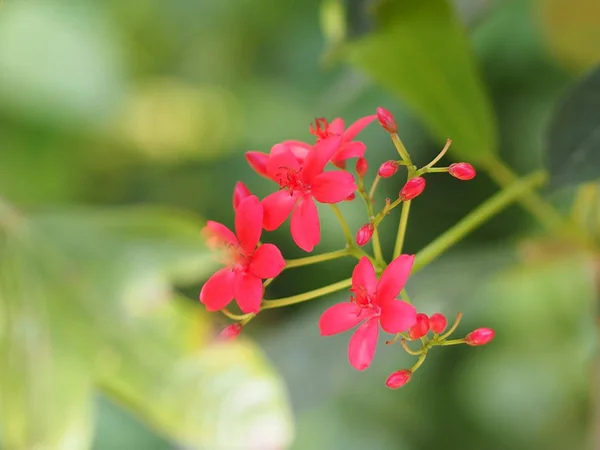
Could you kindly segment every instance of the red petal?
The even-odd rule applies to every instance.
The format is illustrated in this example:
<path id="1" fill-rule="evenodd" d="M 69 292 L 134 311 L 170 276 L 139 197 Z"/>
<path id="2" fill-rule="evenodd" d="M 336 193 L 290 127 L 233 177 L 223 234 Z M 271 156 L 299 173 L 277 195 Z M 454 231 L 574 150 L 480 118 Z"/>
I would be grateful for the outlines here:
<path id="1" fill-rule="evenodd" d="M 344 133 L 345 125 L 344 120 L 341 118 L 336 118 L 329 124 L 328 131 L 330 134 L 337 135 L 341 135 Z"/>
<path id="2" fill-rule="evenodd" d="M 235 274 L 230 268 L 223 268 L 218 271 L 209 278 L 202 288 L 199 296 L 200 300 L 206 307 L 208 311 L 217 311 L 222 309 L 229 304 L 233 297 L 233 282 Z"/>
<path id="3" fill-rule="evenodd" d="M 356 370 L 364 370 L 370 365 L 374 356 L 376 349 L 379 329 L 377 319 L 370 319 L 359 327 L 350 339 L 348 353 L 350 363 Z"/>
<path id="4" fill-rule="evenodd" d="M 285 266 L 285 261 L 279 249 L 273 244 L 262 244 L 256 251 L 253 256 L 249 266 L 249 271 L 255 276 L 263 279 L 275 277 L 279 275 Z"/>
<path id="5" fill-rule="evenodd" d="M 306 157 L 313 147 L 309 144 L 299 141 L 292 140 L 288 140 L 283 142 L 296 158 L 299 163 L 302 164 Z"/>
<path id="6" fill-rule="evenodd" d="M 415 256 L 403 254 L 399 256 L 390 263 L 382 273 L 377 289 L 377 301 L 381 303 L 387 300 L 396 298 L 408 280 L 413 264 Z"/>
<path id="7" fill-rule="evenodd" d="M 346 302 L 336 304 L 327 309 L 321 316 L 319 320 L 319 325 L 321 336 L 328 336 L 344 332 L 352 328 L 365 318 L 362 312 L 364 310 L 354 303 L 350 302 Z"/>
<path id="8" fill-rule="evenodd" d="M 320 223 L 316 205 L 311 196 L 306 196 L 299 201 L 292 214 L 291 223 L 291 232 L 294 242 L 302 249 L 310 253 L 315 246 L 320 242 Z"/>
<path id="9" fill-rule="evenodd" d="M 341 137 L 337 136 L 332 136 L 316 144 L 306 157 L 302 170 L 302 176 L 305 181 L 310 184 L 313 179 L 318 175 L 322 173 L 325 167 L 332 157 L 339 149 L 341 142 Z"/>
<path id="10" fill-rule="evenodd" d="M 229 245 L 237 245 L 238 241 L 235 235 L 225 225 L 212 221 L 207 221 L 206 226 L 201 230 L 206 240 L 207 246 L 211 249 L 215 249 L 222 246 Z"/>
<path id="11" fill-rule="evenodd" d="M 337 171 L 323 172 L 315 178 L 312 185 L 312 193 L 315 199 L 322 203 L 337 203 L 344 200 L 357 189 L 353 175 L 347 172 Z"/>
<path id="12" fill-rule="evenodd" d="M 354 158 L 363 157 L 366 149 L 366 145 L 361 142 L 356 141 L 352 142 L 343 143 L 341 147 L 337 153 L 332 157 L 332 162 L 337 165 L 338 165 L 350 158 Z"/>
<path id="13" fill-rule="evenodd" d="M 300 164 L 294 155 L 285 144 L 277 144 L 272 149 L 266 167 L 266 171 L 269 177 L 279 183 L 282 176 L 290 170 L 293 171 L 300 171 Z"/>
<path id="14" fill-rule="evenodd" d="M 350 126 L 343 135 L 343 141 L 348 142 L 352 141 L 362 130 L 374 120 L 376 119 L 376 115 L 370 115 L 372 116 L 367 116 L 363 118 L 359 119 Z"/>
<path id="15" fill-rule="evenodd" d="M 266 169 L 266 165 L 269 157 L 269 155 L 265 153 L 256 151 L 250 151 L 245 154 L 246 159 L 251 167 L 260 175 L 265 176 L 263 177 L 268 177 Z"/>
<path id="16" fill-rule="evenodd" d="M 263 207 L 257 197 L 252 195 L 243 200 L 239 205 L 236 212 L 235 223 L 236 234 L 243 249 L 248 253 L 253 252 L 261 236 L 263 219 Z"/>
<path id="17" fill-rule="evenodd" d="M 389 300 L 384 302 L 381 306 L 380 322 L 383 329 L 389 333 L 397 333 L 405 331 L 416 323 L 416 311 L 415 307 L 403 301 L 397 300 Z"/>
<path id="18" fill-rule="evenodd" d="M 377 279 L 375 270 L 371 262 L 367 256 L 363 256 L 355 267 L 352 274 L 352 289 L 359 289 L 363 288 L 366 289 L 368 295 L 372 295 L 376 292 L 377 284 Z"/>
<path id="19" fill-rule="evenodd" d="M 263 291 L 262 280 L 249 273 L 241 272 L 235 274 L 233 282 L 233 290 L 234 296 L 242 312 L 246 313 L 257 313 L 259 310 L 263 295 Z"/>
<path id="20" fill-rule="evenodd" d="M 233 205 L 234 211 L 236 210 L 242 200 L 252 195 L 250 191 L 242 181 L 238 181 L 235 186 L 234 190 L 233 199 Z"/>
<path id="21" fill-rule="evenodd" d="M 272 231 L 278 228 L 286 219 L 289 215 L 297 201 L 297 197 L 290 194 L 290 192 L 286 190 L 281 190 L 267 196 L 262 200 L 263 210 L 263 226 L 267 231 Z"/>

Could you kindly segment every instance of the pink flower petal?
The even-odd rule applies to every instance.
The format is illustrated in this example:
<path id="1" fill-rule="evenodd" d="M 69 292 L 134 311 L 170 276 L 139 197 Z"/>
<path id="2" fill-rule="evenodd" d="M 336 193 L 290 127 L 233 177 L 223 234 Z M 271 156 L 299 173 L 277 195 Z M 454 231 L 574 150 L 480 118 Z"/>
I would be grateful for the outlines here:
<path id="1" fill-rule="evenodd" d="M 250 191 L 242 181 L 238 181 L 235 186 L 234 190 L 233 199 L 233 206 L 235 212 L 240 202 L 251 195 L 252 195 Z"/>
<path id="2" fill-rule="evenodd" d="M 344 133 L 345 125 L 344 120 L 341 118 L 336 118 L 329 124 L 328 131 L 331 134 L 337 135 L 341 135 Z"/>
<path id="3" fill-rule="evenodd" d="M 294 242 L 302 249 L 310 253 L 320 241 L 320 222 L 316 205 L 311 196 L 304 196 L 298 203 L 292 214 L 291 223 L 291 232 Z"/>
<path id="4" fill-rule="evenodd" d="M 263 288 L 261 279 L 247 272 L 237 272 L 233 281 L 233 290 L 234 296 L 242 312 L 246 313 L 257 313 L 259 310 L 263 295 Z"/>
<path id="5" fill-rule="evenodd" d="M 285 261 L 279 249 L 273 244 L 268 243 L 260 246 L 255 252 L 249 266 L 249 271 L 255 276 L 263 279 L 275 277 L 279 275 L 285 266 Z"/>
<path id="6" fill-rule="evenodd" d="M 363 313 L 364 309 L 351 302 L 342 302 L 334 305 L 327 309 L 321 316 L 319 320 L 319 328 L 322 336 L 328 336 L 344 332 L 352 328 L 365 318 Z"/>
<path id="7" fill-rule="evenodd" d="M 361 142 L 356 141 L 342 144 L 339 150 L 332 158 L 332 162 L 337 165 L 338 165 L 350 158 L 354 158 L 363 157 L 366 150 L 366 145 Z"/>
<path id="8" fill-rule="evenodd" d="M 207 221 L 206 226 L 202 230 L 202 234 L 205 238 L 208 247 L 213 250 L 219 247 L 230 245 L 238 245 L 238 240 L 233 232 L 228 229 L 225 225 L 212 221 Z"/>
<path id="9" fill-rule="evenodd" d="M 247 161 L 253 170 L 254 169 L 260 176 L 268 177 L 266 169 L 267 162 L 269 158 L 269 155 L 265 153 L 256 151 L 248 151 L 245 155 Z"/>
<path id="10" fill-rule="evenodd" d="M 398 257 L 391 262 L 382 273 L 377 289 L 377 301 L 381 304 L 383 301 L 396 298 L 408 280 L 413 264 L 415 256 L 405 254 Z"/>
<path id="11" fill-rule="evenodd" d="M 362 130 L 374 120 L 376 119 L 376 115 L 367 116 L 359 119 L 351 125 L 348 128 L 343 135 L 343 141 L 348 142 L 352 141 Z"/>
<path id="12" fill-rule="evenodd" d="M 206 307 L 208 311 L 217 311 L 222 309 L 228 305 L 233 298 L 233 281 L 236 274 L 229 268 L 223 268 L 218 271 L 209 278 L 202 288 L 199 296 L 200 300 Z"/>
<path id="13" fill-rule="evenodd" d="M 377 286 L 377 278 L 375 270 L 371 262 L 367 256 L 363 256 L 355 267 L 352 274 L 352 289 L 365 289 L 368 295 L 372 295 L 375 294 Z"/>
<path id="14" fill-rule="evenodd" d="M 272 148 L 266 167 L 266 171 L 269 177 L 282 185 L 282 180 L 285 180 L 286 175 L 291 171 L 300 171 L 300 164 L 292 152 L 284 144 L 278 144 Z"/>
<path id="15" fill-rule="evenodd" d="M 397 333 L 405 331 L 416 323 L 416 317 L 417 313 L 415 307 L 401 300 L 387 300 L 381 305 L 380 324 L 385 331 L 389 333 Z"/>
<path id="16" fill-rule="evenodd" d="M 253 195 L 243 200 L 239 205 L 236 211 L 235 224 L 236 234 L 242 248 L 248 253 L 253 252 L 261 236 L 263 219 L 263 207 L 257 197 Z"/>
<path id="17" fill-rule="evenodd" d="M 379 328 L 377 319 L 374 318 L 369 320 L 360 326 L 353 335 L 350 340 L 348 350 L 349 362 L 356 370 L 363 370 L 369 367 L 375 354 L 377 343 Z"/>
<path id="18" fill-rule="evenodd" d="M 325 167 L 332 157 L 339 149 L 341 142 L 341 136 L 332 136 L 317 143 L 308 154 L 305 160 L 301 173 L 304 181 L 310 184 L 316 176 L 322 173 Z"/>
<path id="19" fill-rule="evenodd" d="M 286 219 L 288 217 L 297 201 L 297 196 L 291 195 L 289 191 L 285 190 L 280 190 L 269 195 L 262 200 L 263 210 L 263 228 L 269 231 L 272 231 L 278 228 Z"/>
<path id="20" fill-rule="evenodd" d="M 331 204 L 340 202 L 344 200 L 357 189 L 353 175 L 347 172 L 337 171 L 323 172 L 315 178 L 312 185 L 312 193 L 315 199 L 322 203 L 329 203 Z"/>
<path id="21" fill-rule="evenodd" d="M 287 146 L 287 147 L 293 154 L 296 158 L 298 162 L 302 165 L 306 157 L 313 147 L 310 144 L 299 141 L 292 140 L 288 140 L 281 143 Z"/>

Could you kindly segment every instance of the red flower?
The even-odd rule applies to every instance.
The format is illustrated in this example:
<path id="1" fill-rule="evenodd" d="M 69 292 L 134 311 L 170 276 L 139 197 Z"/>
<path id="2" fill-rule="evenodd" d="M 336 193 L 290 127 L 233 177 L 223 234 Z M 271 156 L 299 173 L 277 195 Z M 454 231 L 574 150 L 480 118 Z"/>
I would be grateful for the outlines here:
<path id="1" fill-rule="evenodd" d="M 353 176 L 346 172 L 337 171 L 323 172 L 325 166 L 339 146 L 341 137 L 332 137 L 319 142 L 307 155 L 301 164 L 286 144 L 276 145 L 271 151 L 266 168 L 267 175 L 277 182 L 282 189 L 264 198 L 262 202 L 264 209 L 263 225 L 265 229 L 271 231 L 279 227 L 292 212 L 291 223 L 291 232 L 293 240 L 302 249 L 310 253 L 320 240 L 320 222 L 315 200 L 320 202 L 333 204 L 343 201 L 357 189 Z"/>
<path id="2" fill-rule="evenodd" d="M 430 328 L 433 332 L 437 334 L 441 334 L 446 328 L 447 324 L 447 319 L 442 313 L 436 313 L 429 317 L 429 322 Z"/>
<path id="3" fill-rule="evenodd" d="M 466 344 L 473 346 L 479 346 L 484 345 L 490 342 L 495 336 L 495 332 L 493 329 L 485 328 L 480 328 L 473 331 L 466 336 L 465 339 Z"/>
<path id="4" fill-rule="evenodd" d="M 315 124 L 310 126 L 309 132 L 317 137 L 317 143 L 332 136 L 342 136 L 341 145 L 331 159 L 332 163 L 339 168 L 344 168 L 346 160 L 350 158 L 361 157 L 365 154 L 366 147 L 364 143 L 353 140 L 360 132 L 376 118 L 376 114 L 359 119 L 346 129 L 343 119 L 339 118 L 334 119 L 330 124 L 323 118 L 316 119 Z"/>
<path id="5" fill-rule="evenodd" d="M 325 311 L 321 317 L 319 323 L 321 335 L 325 336 L 332 335 L 346 331 L 363 322 L 357 329 L 350 340 L 348 351 L 350 364 L 358 370 L 364 370 L 370 365 L 375 353 L 380 323 L 384 331 L 391 333 L 398 333 L 406 330 L 416 323 L 416 310 L 412 305 L 396 299 L 408 279 L 414 260 L 414 255 L 401 255 L 389 264 L 381 276 L 378 283 L 373 265 L 367 257 L 362 257 L 353 272 L 351 290 L 354 294 L 350 301 L 336 304 Z"/>
<path id="6" fill-rule="evenodd" d="M 409 337 L 413 340 L 419 339 L 427 335 L 430 329 L 430 325 L 428 316 L 423 313 L 418 313 L 416 317 L 416 323 L 408 329 L 408 333 Z"/>
<path id="7" fill-rule="evenodd" d="M 269 178 L 267 171 L 267 163 L 269 158 L 269 154 L 256 151 L 247 151 L 245 156 L 250 166 L 260 175 Z M 272 152 L 276 148 L 280 148 L 284 146 L 291 151 L 298 161 L 299 164 L 302 164 L 307 155 L 312 148 L 309 144 L 297 141 L 288 140 L 276 145 L 272 148 Z"/>
<path id="8" fill-rule="evenodd" d="M 392 389 L 396 389 L 403 386 L 409 382 L 412 376 L 412 372 L 407 369 L 403 369 L 390 374 L 386 381 L 386 386 Z"/>
<path id="9" fill-rule="evenodd" d="M 235 186 L 234 190 L 233 199 L 233 208 L 235 212 L 241 202 L 241 201 L 248 197 L 252 195 L 250 191 L 242 181 L 238 181 Z"/>
<path id="10" fill-rule="evenodd" d="M 419 195 L 424 191 L 426 183 L 424 177 L 416 177 L 407 181 L 406 183 L 399 193 L 399 197 L 404 201 L 411 200 Z"/>
<path id="11" fill-rule="evenodd" d="M 234 297 L 243 313 L 255 313 L 259 311 L 263 293 L 262 279 L 275 277 L 284 269 L 285 262 L 279 249 L 274 244 L 264 244 L 256 248 L 262 232 L 263 207 L 256 196 L 252 195 L 242 200 L 237 207 L 235 221 L 235 234 L 222 224 L 213 221 L 209 221 L 203 231 L 207 238 L 207 243 L 211 248 L 220 250 L 219 254 L 221 261 L 227 266 L 213 274 L 203 286 L 200 295 L 200 300 L 209 311 L 217 311 L 227 306 Z"/>
<path id="12" fill-rule="evenodd" d="M 464 162 L 454 163 L 449 166 L 449 173 L 454 177 L 460 180 L 464 180 L 464 181 L 473 179 L 476 175 L 476 171 L 472 165 Z"/>

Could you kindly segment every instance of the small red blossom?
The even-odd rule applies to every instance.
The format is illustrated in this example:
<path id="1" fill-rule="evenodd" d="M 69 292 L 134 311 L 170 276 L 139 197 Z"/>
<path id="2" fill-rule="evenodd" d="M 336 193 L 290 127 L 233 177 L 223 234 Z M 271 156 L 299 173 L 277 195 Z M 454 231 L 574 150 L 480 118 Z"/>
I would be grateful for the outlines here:
<path id="1" fill-rule="evenodd" d="M 378 107 L 376 111 L 376 115 L 378 120 L 380 124 L 388 133 L 392 134 L 397 133 L 398 130 L 396 122 L 391 112 L 386 109 L 382 107 Z"/>
<path id="2" fill-rule="evenodd" d="M 408 383 L 412 377 L 412 373 L 409 369 L 404 369 L 391 373 L 385 382 L 386 386 L 392 389 L 396 389 L 401 387 Z"/>
<path id="3" fill-rule="evenodd" d="M 267 163 L 269 159 L 269 154 L 257 151 L 248 151 L 245 155 L 247 161 L 252 168 L 260 175 L 267 178 L 270 178 L 267 172 Z M 302 164 L 307 155 L 312 148 L 311 145 L 298 141 L 288 140 L 274 146 L 272 150 L 277 147 L 285 146 L 294 156 L 297 160 L 299 164 Z"/>
<path id="4" fill-rule="evenodd" d="M 424 177 L 416 177 L 407 181 L 407 182 L 404 186 L 400 192 L 399 196 L 403 201 L 407 201 L 412 199 L 418 196 L 424 191 L 426 183 Z"/>
<path id="5" fill-rule="evenodd" d="M 232 340 L 236 338 L 241 332 L 243 328 L 241 324 L 237 323 L 230 325 L 226 327 L 220 332 L 219 337 L 223 340 Z"/>
<path id="6" fill-rule="evenodd" d="M 367 244 L 370 240 L 374 232 L 374 226 L 371 222 L 362 226 L 358 231 L 356 235 L 356 242 L 358 246 L 363 246 Z"/>
<path id="7" fill-rule="evenodd" d="M 454 163 L 449 166 L 448 171 L 452 176 L 460 180 L 464 180 L 465 181 L 473 179 L 476 175 L 476 171 L 472 165 L 464 162 L 459 163 Z"/>
<path id="8" fill-rule="evenodd" d="M 344 168 L 346 159 L 358 157 L 363 157 L 366 147 L 364 143 L 353 140 L 360 132 L 376 118 L 375 114 L 359 119 L 346 129 L 343 119 L 339 118 L 334 119 L 330 124 L 323 118 L 315 119 L 314 125 L 311 124 L 309 130 L 317 139 L 317 143 L 330 137 L 335 136 L 341 136 L 340 146 L 331 158 L 332 163 L 339 168 Z"/>
<path id="9" fill-rule="evenodd" d="M 399 164 L 395 161 L 392 160 L 382 163 L 378 170 L 378 175 L 383 178 L 388 178 L 394 175 L 398 170 Z"/>
<path id="10" fill-rule="evenodd" d="M 446 328 L 447 324 L 447 320 L 445 316 L 440 313 L 435 313 L 429 317 L 429 323 L 431 331 L 437 334 L 441 334 Z"/>
<path id="11" fill-rule="evenodd" d="M 335 204 L 347 199 L 357 188 L 352 174 L 340 171 L 323 171 L 327 163 L 340 145 L 341 137 L 332 137 L 321 141 L 309 152 L 303 162 L 299 163 L 297 159 L 286 144 L 281 144 L 271 150 L 266 170 L 270 178 L 278 183 L 281 189 L 277 192 L 269 195 L 262 200 L 264 211 L 263 225 L 266 230 L 271 231 L 279 227 L 291 213 L 291 232 L 294 242 L 302 249 L 309 252 L 320 242 L 320 221 L 315 200 L 321 203 Z"/>
<path id="12" fill-rule="evenodd" d="M 359 177 L 363 177 L 367 174 L 368 170 L 368 161 L 363 157 L 361 157 L 357 159 L 355 168 L 356 172 Z"/>
<path id="13" fill-rule="evenodd" d="M 428 333 L 430 328 L 429 319 L 427 315 L 423 313 L 418 313 L 416 317 L 416 322 L 413 326 L 409 328 L 408 332 L 409 336 L 412 340 L 416 340 L 424 337 Z"/>
<path id="14" fill-rule="evenodd" d="M 235 212 L 242 200 L 252 195 L 250 191 L 243 182 L 239 181 L 235 185 L 233 197 L 233 206 Z"/>
<path id="15" fill-rule="evenodd" d="M 378 281 L 374 267 L 367 257 L 362 257 L 354 269 L 352 276 L 352 296 L 349 302 L 344 302 L 334 305 L 325 311 L 320 318 L 319 325 L 321 335 L 326 336 L 337 334 L 349 330 L 362 322 L 356 330 L 350 340 L 348 350 L 349 362 L 356 370 L 364 370 L 370 365 L 375 353 L 380 325 L 383 330 L 389 333 L 398 333 L 406 330 L 416 323 L 416 310 L 413 306 L 396 298 L 408 280 L 414 260 L 414 255 L 401 255 L 388 265 Z"/>
<path id="16" fill-rule="evenodd" d="M 234 297 L 243 313 L 255 313 L 259 311 L 263 293 L 262 279 L 277 277 L 284 267 L 285 262 L 279 249 L 274 244 L 264 244 L 256 248 L 262 232 L 263 212 L 263 207 L 256 196 L 252 195 L 242 200 L 237 207 L 235 219 L 235 234 L 222 224 L 213 221 L 209 221 L 203 231 L 207 239 L 208 246 L 219 251 L 220 260 L 226 267 L 213 274 L 203 286 L 200 293 L 200 300 L 209 311 L 218 311 L 227 306 Z"/>
<path id="17" fill-rule="evenodd" d="M 465 337 L 465 341 L 468 345 L 473 346 L 479 346 L 484 345 L 490 342 L 495 336 L 495 331 L 491 329 L 487 328 L 480 328 L 475 330 L 470 333 Z"/>

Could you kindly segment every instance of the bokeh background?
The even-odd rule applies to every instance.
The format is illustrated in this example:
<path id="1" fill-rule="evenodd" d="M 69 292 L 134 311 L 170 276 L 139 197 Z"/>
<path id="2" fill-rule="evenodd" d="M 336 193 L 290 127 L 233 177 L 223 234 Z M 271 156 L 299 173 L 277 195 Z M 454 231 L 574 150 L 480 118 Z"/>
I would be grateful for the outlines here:
<path id="1" fill-rule="evenodd" d="M 314 117 L 343 118 L 349 123 L 384 106 L 396 114 L 405 146 L 422 166 L 437 154 L 444 136 L 456 139 L 447 162 L 468 157 L 477 166 L 490 151 L 520 175 L 542 167 L 547 122 L 566 87 L 600 60 L 600 8 L 594 0 L 489 0 L 442 2 L 405 2 L 406 16 L 385 1 L 153 0 L 4 0 L 0 7 L 0 441 L 6 450 L 45 449 L 357 450 L 496 449 L 591 449 L 599 447 L 597 400 L 594 247 L 577 248 L 570 236 L 547 231 L 521 207 L 512 205 L 409 282 L 410 297 L 424 313 L 466 314 L 457 334 L 485 325 L 497 329 L 495 342 L 482 348 L 447 347 L 433 352 L 408 386 L 395 392 L 384 387 L 386 374 L 413 364 L 398 346 L 381 347 L 371 369 L 359 374 L 347 364 L 347 334 L 323 339 L 317 332 L 318 315 L 346 293 L 259 315 L 235 343 L 219 344 L 214 337 L 227 322 L 222 315 L 204 313 L 196 294 L 214 267 L 198 233 L 207 218 L 232 225 L 231 198 L 235 181 L 242 180 L 260 197 L 270 192 L 274 185 L 253 173 L 242 156 L 246 150 L 267 150 L 284 139 L 312 140 L 307 128 Z M 499 189 L 492 167 L 483 162 L 479 175 L 468 184 L 445 175 L 431 176 L 426 192 L 413 205 L 405 251 L 416 252 Z M 348 277 L 353 263 L 347 260 L 287 271 L 267 289 L 269 298 L 291 295 Z M 575 198 L 580 198 L 574 217 L 592 233 L 598 230 L 596 186 L 574 189 L 542 193 L 567 215 Z M 373 123 L 361 134 L 372 167 L 394 156 L 387 134 Z M 323 237 L 317 251 L 335 250 L 344 245 L 339 226 L 328 209 L 322 209 Z M 284 227 L 268 236 L 290 258 L 302 256 Z M 368 53 L 371 35 L 396 19 L 412 31 L 380 35 L 376 54 Z M 367 220 L 359 204 L 341 205 L 354 231 Z M 431 12 L 434 22 L 450 10 L 457 37 L 423 19 Z M 385 254 L 390 256 L 397 217 L 393 215 L 383 226 Z M 382 182 L 380 197 L 397 195 L 401 179 Z M 345 57 L 345 42 L 360 42 Z M 384 19 L 376 11 L 390 7 Z"/>

